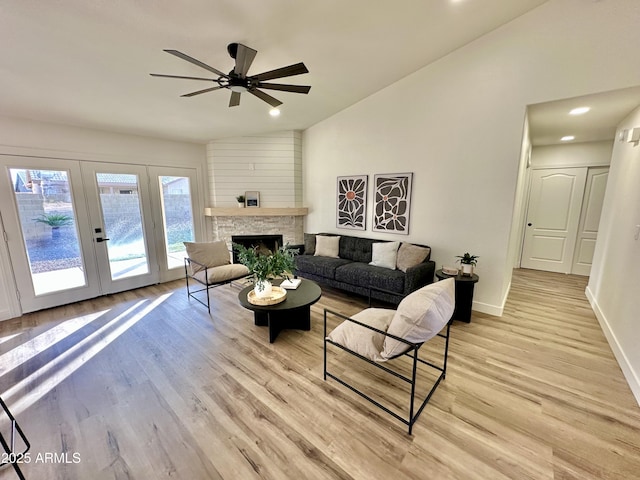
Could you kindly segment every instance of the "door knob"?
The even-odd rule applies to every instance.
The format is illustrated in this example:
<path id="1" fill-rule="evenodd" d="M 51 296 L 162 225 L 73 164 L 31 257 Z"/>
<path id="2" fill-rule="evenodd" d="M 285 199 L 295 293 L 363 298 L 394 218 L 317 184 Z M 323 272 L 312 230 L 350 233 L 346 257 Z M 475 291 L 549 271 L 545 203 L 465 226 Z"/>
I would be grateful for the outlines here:
<path id="1" fill-rule="evenodd" d="M 98 237 L 97 239 L 96 237 L 96 242 L 100 243 L 106 241 L 110 240 L 108 239 L 110 238 L 106 238 Z"/>
<path id="2" fill-rule="evenodd" d="M 532 226 L 532 223 L 529 223 L 526 225 L 531 226 Z"/>

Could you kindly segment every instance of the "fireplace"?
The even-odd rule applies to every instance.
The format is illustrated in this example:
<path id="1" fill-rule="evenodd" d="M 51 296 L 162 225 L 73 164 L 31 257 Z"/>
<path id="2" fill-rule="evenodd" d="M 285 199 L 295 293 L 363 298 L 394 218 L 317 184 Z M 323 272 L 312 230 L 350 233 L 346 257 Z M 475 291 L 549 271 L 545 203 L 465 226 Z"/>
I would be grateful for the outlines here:
<path id="1" fill-rule="evenodd" d="M 247 248 L 256 248 L 258 253 L 267 255 L 279 249 L 283 244 L 283 235 L 232 235 L 232 243 L 236 243 L 242 245 Z M 237 252 L 233 249 L 233 263 L 239 263 Z"/>

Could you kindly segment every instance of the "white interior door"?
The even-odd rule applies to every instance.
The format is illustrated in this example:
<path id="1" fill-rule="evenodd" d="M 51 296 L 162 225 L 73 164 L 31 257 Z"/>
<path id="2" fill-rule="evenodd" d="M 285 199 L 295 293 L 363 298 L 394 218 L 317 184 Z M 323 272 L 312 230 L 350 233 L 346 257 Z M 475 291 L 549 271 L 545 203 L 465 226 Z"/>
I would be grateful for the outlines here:
<path id="1" fill-rule="evenodd" d="M 527 268 L 566 273 L 571 273 L 582 202 L 588 169 L 584 168 L 550 169 L 533 170 L 532 176 L 526 228 L 521 266 Z"/>
<path id="2" fill-rule="evenodd" d="M 149 183 L 146 166 L 87 162 L 82 164 L 84 183 L 88 201 L 92 233 L 102 293 L 107 294 L 158 283 L 159 277 L 154 235 L 154 225 Z"/>
<path id="3" fill-rule="evenodd" d="M 75 161 L 24 157 L 2 156 L 0 160 L 0 205 L 4 222 L 4 231 L 22 313 L 92 298 L 100 294 L 100 287 L 93 248 L 93 242 L 79 163 Z"/>
<path id="4" fill-rule="evenodd" d="M 597 168 L 589 168 L 588 172 L 584 197 L 582 204 L 582 211 L 579 224 L 576 245 L 571 273 L 579 275 L 589 276 L 597 237 L 599 224 L 609 172 L 609 167 L 599 167 Z"/>

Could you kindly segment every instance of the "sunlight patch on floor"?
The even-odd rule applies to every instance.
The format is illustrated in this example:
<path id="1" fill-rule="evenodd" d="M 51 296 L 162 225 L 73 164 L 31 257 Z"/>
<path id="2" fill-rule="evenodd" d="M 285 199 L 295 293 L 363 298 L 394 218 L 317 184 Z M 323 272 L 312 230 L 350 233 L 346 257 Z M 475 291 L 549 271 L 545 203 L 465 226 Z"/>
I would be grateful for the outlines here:
<path id="1" fill-rule="evenodd" d="M 172 293 L 168 293 L 161 296 L 135 314 L 148 300 L 140 301 L 88 336 L 33 373 L 10 388 L 2 395 L 6 402 L 12 404 L 12 412 L 16 416 L 23 412 L 39 400 L 96 355 L 167 299 Z M 20 396 L 14 401 L 7 401 L 13 396 Z M 107 333 L 111 328 L 112 332 Z"/>

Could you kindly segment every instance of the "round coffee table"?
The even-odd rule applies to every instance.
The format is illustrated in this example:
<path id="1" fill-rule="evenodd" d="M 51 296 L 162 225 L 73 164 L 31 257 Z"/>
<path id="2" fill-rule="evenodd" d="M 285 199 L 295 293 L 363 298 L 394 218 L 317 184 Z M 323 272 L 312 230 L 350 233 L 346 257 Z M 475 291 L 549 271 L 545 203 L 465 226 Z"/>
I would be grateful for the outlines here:
<path id="1" fill-rule="evenodd" d="M 254 312 L 254 322 L 256 326 L 268 326 L 270 344 L 274 342 L 281 330 L 290 329 L 310 330 L 311 326 L 310 307 L 320 299 L 322 292 L 319 286 L 314 281 L 302 279 L 297 289 L 287 291 L 287 295 L 284 301 L 278 304 L 267 306 L 255 305 L 249 302 L 247 298 L 248 293 L 254 289 L 253 285 L 245 288 L 238 294 L 239 301 L 242 306 Z M 282 280 L 275 280 L 272 285 L 279 285 Z"/>

